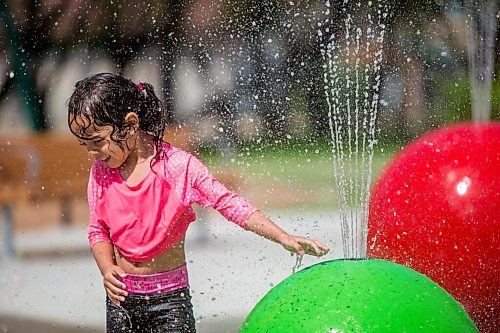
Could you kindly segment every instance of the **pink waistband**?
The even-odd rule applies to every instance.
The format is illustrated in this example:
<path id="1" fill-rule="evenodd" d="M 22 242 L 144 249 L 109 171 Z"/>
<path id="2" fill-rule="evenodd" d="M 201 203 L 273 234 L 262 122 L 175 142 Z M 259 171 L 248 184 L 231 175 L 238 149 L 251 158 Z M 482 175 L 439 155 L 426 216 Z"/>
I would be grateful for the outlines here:
<path id="1" fill-rule="evenodd" d="M 150 294 L 163 293 L 183 288 L 187 288 L 189 286 L 187 268 L 186 263 L 181 266 L 171 270 L 159 273 L 147 275 L 132 274 L 128 274 L 124 277 L 118 277 L 118 279 L 126 285 L 126 292 L 138 294 Z"/>

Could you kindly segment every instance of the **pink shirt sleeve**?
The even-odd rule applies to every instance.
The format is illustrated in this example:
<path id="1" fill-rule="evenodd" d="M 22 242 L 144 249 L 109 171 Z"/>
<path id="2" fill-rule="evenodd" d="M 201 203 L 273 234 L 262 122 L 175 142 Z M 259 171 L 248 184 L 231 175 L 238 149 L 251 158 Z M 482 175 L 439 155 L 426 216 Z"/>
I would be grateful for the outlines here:
<path id="1" fill-rule="evenodd" d="M 102 220 L 98 218 L 95 208 L 97 204 L 98 200 L 102 194 L 102 190 L 97 181 L 96 182 L 96 177 L 100 176 L 98 172 L 99 167 L 95 162 L 91 169 L 90 174 L 87 191 L 87 195 L 90 213 L 90 219 L 88 231 L 88 238 L 91 249 L 93 245 L 100 242 L 112 243 L 109 234 L 109 229 Z"/>
<path id="2" fill-rule="evenodd" d="M 246 223 L 250 215 L 257 210 L 257 209 L 240 196 L 230 191 L 211 174 L 206 166 L 191 154 L 187 154 L 188 158 L 186 169 L 186 181 L 185 196 L 189 203 L 197 203 L 205 207 L 212 207 L 215 209 L 228 220 L 233 222 L 243 228 L 246 228 Z"/>

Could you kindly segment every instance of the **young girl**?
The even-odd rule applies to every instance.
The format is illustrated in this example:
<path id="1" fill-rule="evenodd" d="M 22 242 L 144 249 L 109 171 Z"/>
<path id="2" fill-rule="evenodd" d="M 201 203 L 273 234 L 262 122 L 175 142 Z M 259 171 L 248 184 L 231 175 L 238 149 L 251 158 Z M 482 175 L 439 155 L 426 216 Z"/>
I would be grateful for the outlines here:
<path id="1" fill-rule="evenodd" d="M 135 84 L 122 76 L 101 72 L 78 82 L 68 104 L 68 123 L 72 132 L 95 160 L 89 176 L 88 197 L 90 212 L 89 239 L 91 250 L 102 275 L 107 296 L 107 332 L 195 332 L 195 324 L 190 297 L 184 249 L 184 239 L 188 225 L 196 219 L 191 204 L 196 203 L 215 208 L 227 219 L 248 230 L 280 244 L 286 249 L 299 254 L 322 255 L 329 251 L 328 247 L 318 241 L 286 233 L 245 200 L 225 188 L 196 157 L 162 141 L 165 128 L 165 112 L 151 85 L 146 83 Z"/>

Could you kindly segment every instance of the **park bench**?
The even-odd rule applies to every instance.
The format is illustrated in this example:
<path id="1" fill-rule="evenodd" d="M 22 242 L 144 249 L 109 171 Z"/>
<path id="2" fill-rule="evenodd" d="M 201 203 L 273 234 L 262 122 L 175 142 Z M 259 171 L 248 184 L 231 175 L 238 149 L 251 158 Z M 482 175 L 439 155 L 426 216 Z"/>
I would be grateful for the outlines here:
<path id="1" fill-rule="evenodd" d="M 65 134 L 43 133 L 36 134 L 14 135 L 0 135 L 0 201 L 3 217 L 3 251 L 7 257 L 14 256 L 12 211 L 16 204 L 26 202 L 33 203 L 46 200 L 55 200 L 60 202 L 61 222 L 69 225 L 71 221 L 71 203 L 85 197 L 87 179 L 91 161 L 85 151 L 72 136 Z"/>

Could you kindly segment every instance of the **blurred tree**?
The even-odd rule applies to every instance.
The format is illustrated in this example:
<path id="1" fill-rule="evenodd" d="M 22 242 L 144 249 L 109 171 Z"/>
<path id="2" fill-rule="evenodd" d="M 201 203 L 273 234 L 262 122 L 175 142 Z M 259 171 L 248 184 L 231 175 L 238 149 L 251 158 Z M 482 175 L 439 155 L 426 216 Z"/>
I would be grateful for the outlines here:
<path id="1" fill-rule="evenodd" d="M 172 64 L 178 48 L 178 41 L 182 39 L 181 22 L 184 16 L 184 8 L 187 1 L 161 1 L 143 2 L 128 0 L 105 2 L 95 0 L 43 1 L 11 1 L 1 0 L 2 18 L 4 25 L 3 45 L 8 56 L 9 73 L 15 73 L 1 87 L 0 98 L 15 88 L 20 90 L 34 129 L 39 130 L 47 129 L 46 113 L 44 109 L 45 94 L 50 85 L 44 84 L 44 78 L 37 79 L 44 57 L 56 54 L 58 59 L 63 59 L 69 50 L 80 45 L 90 50 L 100 50 L 109 54 L 116 65 L 118 73 L 122 73 L 128 63 L 139 56 L 141 51 L 150 46 L 158 46 L 157 58 L 165 65 L 161 66 L 162 80 L 169 121 L 173 121 L 171 92 L 172 88 Z"/>
<path id="2" fill-rule="evenodd" d="M 107 2 L 95 0 L 38 0 L 32 1 L 0 0 L 3 29 L 0 45 L 7 58 L 7 72 L 15 74 L 2 81 L 0 98 L 16 87 L 23 95 L 23 105 L 27 105 L 34 129 L 42 130 L 47 127 L 44 100 L 49 85 L 39 75 L 44 58 L 51 57 L 62 60 L 72 49 L 83 47 L 91 52 L 98 50 L 108 53 L 115 63 L 119 73 L 132 61 L 144 55 L 146 49 L 152 46 L 157 50 L 156 58 L 161 65 L 162 88 L 170 123 L 175 121 L 172 92 L 177 88 L 174 76 L 175 63 L 186 49 L 194 54 L 205 85 L 214 86 L 209 74 L 214 54 L 227 63 L 231 70 L 230 77 L 232 88 L 219 89 L 216 99 L 208 101 L 205 106 L 220 117 L 233 122 L 234 114 L 245 105 L 258 111 L 270 136 L 284 136 L 295 108 L 305 108 L 313 128 L 327 132 L 325 97 L 323 90 L 320 45 L 324 41 L 317 35 L 318 25 L 325 24 L 340 37 L 345 26 L 341 15 L 344 7 L 364 28 L 362 1 L 329 0 L 332 10 L 329 22 L 325 23 L 325 0 L 305 1 L 207 0 L 153 1 L 119 0 Z M 453 27 L 446 27 L 442 8 L 457 1 L 420 1 L 374 0 L 372 5 L 389 4 L 391 13 L 388 20 L 383 66 L 399 70 L 402 78 L 402 109 L 391 116 L 400 118 L 404 128 L 397 128 L 395 132 L 418 134 L 431 124 L 426 119 L 427 100 L 435 94 L 433 86 L 427 80 L 434 80 L 432 75 L 444 73 L 428 52 L 439 39 L 447 42 Z M 391 126 L 399 121 L 387 122 Z"/>
<path id="3" fill-rule="evenodd" d="M 400 69 L 403 85 L 402 122 L 394 121 L 403 125 L 402 129 L 395 128 L 395 133 L 405 133 L 410 137 L 414 137 L 425 131 L 425 109 L 426 105 L 425 84 L 426 59 L 424 59 L 422 54 L 424 35 L 425 26 L 435 21 L 440 15 L 440 9 L 436 2 L 431 0 L 419 1 L 415 0 L 407 1 L 387 0 L 392 14 L 386 24 L 389 28 L 387 38 L 387 55 L 386 64 Z"/>
<path id="4" fill-rule="evenodd" d="M 481 1 L 473 0 L 464 1 L 467 42 L 468 65 L 472 100 L 472 119 L 476 121 L 489 121 L 491 118 L 491 94 L 492 82 L 494 71 L 494 49 L 497 31 L 497 22 L 500 17 L 497 11 L 498 5 L 498 0 L 485 0 Z"/>
<path id="5" fill-rule="evenodd" d="M 47 129 L 47 122 L 44 102 L 48 86 L 38 83 L 45 79 L 40 77 L 37 83 L 37 75 L 41 68 L 44 57 L 48 56 L 56 48 L 55 53 L 64 54 L 69 47 L 74 47 L 75 41 L 86 31 L 92 36 L 93 29 L 98 25 L 100 16 L 87 9 L 91 8 L 98 9 L 99 0 L 93 2 L 80 0 L 66 1 L 9 1 L 1 0 L 2 20 L 4 24 L 4 45 L 7 58 L 9 76 L 3 86 L 0 94 L 1 98 L 14 88 L 18 90 L 22 98 L 24 109 L 28 114 L 34 130 L 38 131 Z"/>

